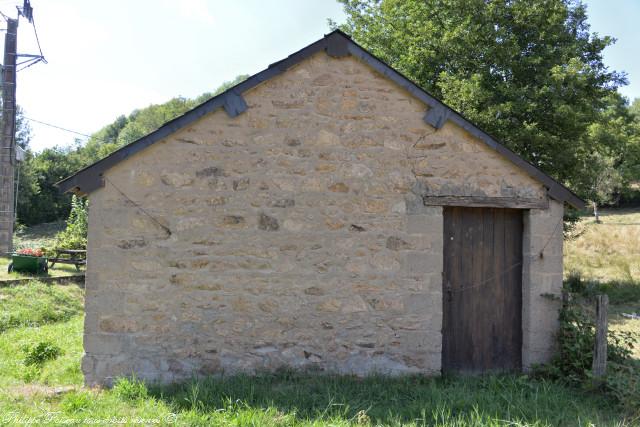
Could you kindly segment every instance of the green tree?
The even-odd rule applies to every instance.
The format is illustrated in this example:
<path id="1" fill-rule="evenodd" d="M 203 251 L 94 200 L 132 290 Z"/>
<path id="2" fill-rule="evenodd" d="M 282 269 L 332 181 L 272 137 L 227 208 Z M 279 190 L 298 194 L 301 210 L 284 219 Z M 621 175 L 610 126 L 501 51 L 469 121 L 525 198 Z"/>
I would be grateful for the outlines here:
<path id="1" fill-rule="evenodd" d="M 614 202 L 620 195 L 621 191 L 632 182 L 640 177 L 640 130 L 637 119 L 632 113 L 626 99 L 617 93 L 609 97 L 607 107 L 601 110 L 597 119 L 588 128 L 581 145 L 584 151 L 583 162 L 580 166 L 581 174 L 573 181 L 573 187 L 579 191 L 592 203 L 598 223 L 597 206 Z"/>
<path id="2" fill-rule="evenodd" d="M 71 207 L 69 215 L 66 222 L 66 229 L 56 235 L 55 247 L 62 249 L 86 249 L 87 242 L 88 220 L 88 200 L 73 195 L 71 201 Z"/>
<path id="3" fill-rule="evenodd" d="M 635 119 L 640 121 L 640 98 L 635 98 L 629 108 L 630 113 L 635 117 Z"/>
<path id="4" fill-rule="evenodd" d="M 21 107 L 17 105 L 16 114 L 16 137 L 15 135 L 16 144 L 23 149 L 27 149 L 29 145 L 31 138 L 32 130 L 27 119 L 25 118 L 24 113 Z"/>
<path id="5" fill-rule="evenodd" d="M 626 81 L 624 74 L 609 70 L 603 62 L 602 50 L 614 42 L 612 38 L 590 33 L 586 7 L 580 1 L 568 0 L 490 1 L 480 0 L 340 0 L 347 15 L 347 22 L 341 27 L 365 47 L 474 122 L 541 169 L 564 182 L 570 183 L 579 177 L 584 160 L 591 151 L 583 146 L 587 142 L 586 133 L 607 106 L 609 97 Z"/>
<path id="6" fill-rule="evenodd" d="M 224 83 L 213 91 L 205 93 L 194 99 L 189 99 L 182 97 L 176 97 L 162 104 L 153 105 L 140 109 L 135 110 L 127 116 L 120 116 L 113 122 L 91 136 L 88 142 L 79 152 L 86 164 L 92 163 L 106 156 L 115 150 L 136 140 L 154 131 L 167 122 L 179 116 L 216 95 L 234 86 L 248 77 L 248 75 L 239 75 L 234 79 Z"/>
<path id="7" fill-rule="evenodd" d="M 27 152 L 26 160 L 20 165 L 21 175 L 18 198 L 18 207 L 17 211 L 19 221 L 27 225 L 49 222 L 65 218 L 69 214 L 71 196 L 65 194 L 61 194 L 55 186 L 55 183 L 68 176 L 83 166 L 78 157 L 74 155 L 73 148 L 64 148 L 54 147 L 46 149 L 39 153 Z"/>

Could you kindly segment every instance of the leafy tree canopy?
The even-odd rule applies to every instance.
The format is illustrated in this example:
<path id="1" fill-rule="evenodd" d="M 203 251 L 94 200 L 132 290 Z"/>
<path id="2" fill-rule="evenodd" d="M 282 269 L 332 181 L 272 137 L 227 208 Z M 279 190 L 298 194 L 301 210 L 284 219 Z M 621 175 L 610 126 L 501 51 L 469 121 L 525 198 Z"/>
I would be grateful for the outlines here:
<path id="1" fill-rule="evenodd" d="M 578 182 L 586 158 L 594 153 L 594 123 L 600 123 L 614 109 L 620 106 L 617 88 L 626 83 L 625 74 L 607 69 L 601 52 L 615 40 L 590 32 L 585 5 L 578 1 L 560 0 L 493 1 L 489 0 L 339 0 L 343 5 L 348 20 L 341 28 L 362 45 L 503 142 L 509 147 L 546 172 L 569 184 Z"/>

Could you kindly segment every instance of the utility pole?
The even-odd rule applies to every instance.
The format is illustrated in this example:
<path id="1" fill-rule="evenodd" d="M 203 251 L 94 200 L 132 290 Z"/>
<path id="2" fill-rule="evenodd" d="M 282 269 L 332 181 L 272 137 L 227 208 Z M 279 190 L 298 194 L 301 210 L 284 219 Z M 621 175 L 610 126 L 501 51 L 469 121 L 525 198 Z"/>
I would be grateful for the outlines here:
<path id="1" fill-rule="evenodd" d="M 18 19 L 7 18 L 7 28 L 5 37 L 4 56 L 4 63 L 2 67 L 2 112 L 0 132 L 0 256 L 12 251 L 13 228 L 15 219 L 14 210 L 14 187 L 16 155 L 15 144 L 16 98 L 16 75 L 17 41 Z"/>

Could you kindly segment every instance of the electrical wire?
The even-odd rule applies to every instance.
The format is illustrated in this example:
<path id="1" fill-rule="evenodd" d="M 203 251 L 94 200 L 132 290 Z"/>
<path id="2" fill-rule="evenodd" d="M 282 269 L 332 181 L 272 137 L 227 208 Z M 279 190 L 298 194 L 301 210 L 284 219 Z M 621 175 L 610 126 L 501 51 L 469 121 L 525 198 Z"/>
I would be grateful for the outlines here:
<path id="1" fill-rule="evenodd" d="M 54 128 L 67 132 L 75 134 L 89 138 L 91 138 L 91 135 L 76 131 L 72 130 L 59 126 L 48 123 L 38 120 L 23 116 L 24 119 L 40 124 Z"/>
<path id="2" fill-rule="evenodd" d="M 47 126 L 63 131 L 86 137 L 86 138 L 105 143 L 113 143 L 118 141 L 100 138 L 84 133 L 76 131 L 56 125 L 45 122 L 27 117 L 25 116 L 21 116 L 25 119 L 32 122 Z"/>
<path id="3" fill-rule="evenodd" d="M 32 15 L 31 20 L 31 22 L 33 27 L 35 36 L 40 54 L 40 59 L 41 57 L 42 62 L 46 64 L 47 62 L 43 54 L 40 43 L 36 27 L 34 18 Z"/>

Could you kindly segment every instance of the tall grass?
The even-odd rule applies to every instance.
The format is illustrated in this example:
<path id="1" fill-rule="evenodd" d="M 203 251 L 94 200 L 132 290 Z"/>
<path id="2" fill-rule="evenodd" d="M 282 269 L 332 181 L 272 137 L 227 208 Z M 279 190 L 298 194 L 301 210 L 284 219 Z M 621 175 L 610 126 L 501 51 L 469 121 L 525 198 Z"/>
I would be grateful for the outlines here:
<path id="1" fill-rule="evenodd" d="M 498 375 L 460 378 L 452 377 L 439 378 L 416 376 L 395 378 L 383 377 L 357 378 L 348 376 L 310 375 L 286 373 L 195 380 L 169 387 L 151 388 L 151 396 L 167 403 L 179 413 L 188 412 L 205 420 L 230 423 L 238 416 L 267 418 L 272 420 L 264 425 L 332 425 L 354 425 L 359 423 L 377 425 L 531 425 L 536 426 L 559 425 L 585 425 L 591 422 L 600 425 L 615 425 L 614 407 L 609 399 L 583 393 L 549 381 L 538 380 L 522 375 Z M 280 418 L 284 424 L 274 423 Z"/>
<path id="2" fill-rule="evenodd" d="M 12 328 L 24 326 L 36 326 L 68 320 L 83 313 L 83 290 L 74 285 L 65 286 L 47 285 L 33 280 L 30 284 L 0 288 L 0 333 Z"/>
<path id="3" fill-rule="evenodd" d="M 640 212 L 636 210 L 617 210 L 615 211 L 605 211 L 601 218 L 603 223 L 597 224 L 590 218 L 584 218 L 577 225 L 570 238 L 565 242 L 564 259 L 565 272 L 579 272 L 583 278 L 600 282 L 614 282 L 640 285 Z"/>

